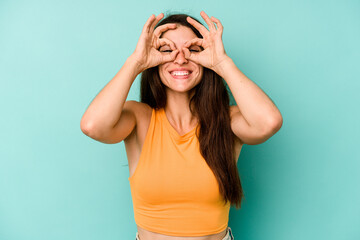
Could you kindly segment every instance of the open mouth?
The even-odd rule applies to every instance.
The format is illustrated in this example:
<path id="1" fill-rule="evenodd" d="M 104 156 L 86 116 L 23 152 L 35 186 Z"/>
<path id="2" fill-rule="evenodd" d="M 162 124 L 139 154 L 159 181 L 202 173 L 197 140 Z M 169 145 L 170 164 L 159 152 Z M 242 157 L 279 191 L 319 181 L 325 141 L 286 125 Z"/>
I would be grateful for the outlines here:
<path id="1" fill-rule="evenodd" d="M 183 70 L 181 71 L 173 71 L 169 72 L 172 77 L 176 79 L 185 79 L 189 78 L 192 72 L 192 71 Z"/>

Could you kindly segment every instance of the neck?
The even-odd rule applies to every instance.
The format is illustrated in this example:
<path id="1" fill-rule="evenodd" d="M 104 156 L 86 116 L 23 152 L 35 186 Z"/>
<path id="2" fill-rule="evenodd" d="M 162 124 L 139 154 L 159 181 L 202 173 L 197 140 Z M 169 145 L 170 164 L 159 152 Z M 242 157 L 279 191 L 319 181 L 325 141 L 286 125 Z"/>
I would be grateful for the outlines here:
<path id="1" fill-rule="evenodd" d="M 191 112 L 189 107 L 190 99 L 194 92 L 193 92 L 191 96 L 189 93 L 168 93 L 167 96 L 167 102 L 165 107 L 165 111 L 168 118 L 172 123 L 174 125 L 178 128 L 181 129 L 187 129 L 197 124 L 197 119 Z"/>

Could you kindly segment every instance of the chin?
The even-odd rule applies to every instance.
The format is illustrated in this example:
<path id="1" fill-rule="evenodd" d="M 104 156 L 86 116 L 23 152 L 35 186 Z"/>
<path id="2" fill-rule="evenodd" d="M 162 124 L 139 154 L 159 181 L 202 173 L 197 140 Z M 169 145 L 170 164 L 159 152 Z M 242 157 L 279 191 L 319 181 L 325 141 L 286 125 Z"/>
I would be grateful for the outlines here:
<path id="1" fill-rule="evenodd" d="M 167 91 L 175 92 L 180 93 L 189 93 L 194 90 L 194 88 L 197 86 L 174 86 L 174 84 L 170 85 L 169 87 L 169 85 L 165 85 L 167 89 Z"/>

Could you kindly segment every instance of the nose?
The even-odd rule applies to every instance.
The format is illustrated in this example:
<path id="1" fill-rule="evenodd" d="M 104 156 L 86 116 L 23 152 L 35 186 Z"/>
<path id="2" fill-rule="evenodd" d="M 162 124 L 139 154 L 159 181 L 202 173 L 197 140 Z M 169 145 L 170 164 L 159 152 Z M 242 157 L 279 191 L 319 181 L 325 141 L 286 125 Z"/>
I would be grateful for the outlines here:
<path id="1" fill-rule="evenodd" d="M 174 61 L 174 63 L 181 64 L 179 65 L 183 64 L 186 64 L 188 61 L 185 57 L 183 50 L 179 50 L 179 51 Z"/>

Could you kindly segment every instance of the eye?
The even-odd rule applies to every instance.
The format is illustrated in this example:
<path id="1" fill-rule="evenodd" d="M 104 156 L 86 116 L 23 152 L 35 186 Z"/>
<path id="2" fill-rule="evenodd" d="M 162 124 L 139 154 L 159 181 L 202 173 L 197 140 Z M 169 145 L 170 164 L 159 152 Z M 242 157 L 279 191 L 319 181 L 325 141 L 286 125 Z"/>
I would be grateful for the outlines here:
<path id="1" fill-rule="evenodd" d="M 159 52 L 172 52 L 172 50 L 162 50 Z"/>
<path id="2" fill-rule="evenodd" d="M 202 48 L 198 46 L 194 46 L 194 44 L 189 50 L 189 51 L 194 52 L 201 52 L 202 50 Z"/>

